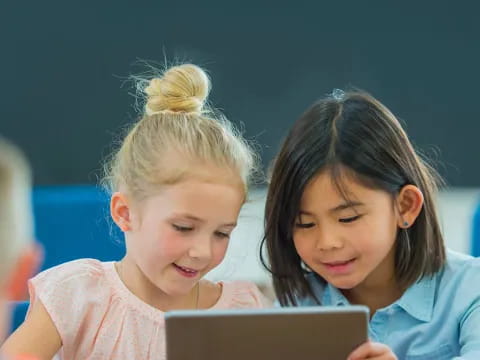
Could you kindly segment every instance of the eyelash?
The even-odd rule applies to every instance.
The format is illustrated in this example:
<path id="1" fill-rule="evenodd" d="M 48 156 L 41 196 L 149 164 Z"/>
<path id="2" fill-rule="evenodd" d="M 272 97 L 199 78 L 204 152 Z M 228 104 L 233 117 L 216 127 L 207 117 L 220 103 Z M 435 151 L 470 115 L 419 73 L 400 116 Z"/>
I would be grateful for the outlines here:
<path id="1" fill-rule="evenodd" d="M 176 231 L 184 233 L 192 230 L 194 228 L 181 226 L 180 225 L 172 224 L 173 227 Z"/>
<path id="2" fill-rule="evenodd" d="M 339 220 L 340 223 L 350 223 L 355 221 L 361 218 L 362 216 L 363 215 L 358 215 L 353 217 L 340 219 Z M 295 225 L 297 228 L 304 229 L 308 229 L 313 227 L 316 225 L 313 223 L 298 223 Z"/>
<path id="3" fill-rule="evenodd" d="M 339 222 L 344 223 L 349 223 L 353 222 L 357 220 L 362 216 L 360 215 L 356 215 L 358 216 L 351 217 L 349 218 L 339 219 Z"/>
<path id="4" fill-rule="evenodd" d="M 315 224 L 313 223 L 297 223 L 296 226 L 297 228 L 304 229 L 312 228 Z"/>
<path id="5" fill-rule="evenodd" d="M 190 231 L 194 229 L 190 227 L 187 227 L 181 226 L 174 224 L 172 224 L 173 228 L 177 231 L 181 233 L 185 233 Z M 215 236 L 216 236 L 223 239 L 224 238 L 228 239 L 230 238 L 230 234 L 216 231 L 218 232 L 215 232 Z"/>
<path id="6" fill-rule="evenodd" d="M 225 239 L 229 239 L 230 237 L 231 236 L 227 233 L 219 232 L 215 232 L 215 235 L 220 238 Z"/>

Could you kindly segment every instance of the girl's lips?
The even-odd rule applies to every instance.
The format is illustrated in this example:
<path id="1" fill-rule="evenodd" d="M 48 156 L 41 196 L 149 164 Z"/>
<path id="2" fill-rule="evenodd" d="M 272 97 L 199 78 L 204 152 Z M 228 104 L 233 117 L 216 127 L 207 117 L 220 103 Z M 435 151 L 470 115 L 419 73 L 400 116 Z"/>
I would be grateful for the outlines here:
<path id="1" fill-rule="evenodd" d="M 183 276 L 188 278 L 192 278 L 196 276 L 199 272 L 200 271 L 196 270 L 178 265 L 174 263 L 173 264 L 174 268 Z"/>
<path id="2" fill-rule="evenodd" d="M 351 259 L 349 260 L 343 260 L 327 262 L 323 262 L 324 265 L 330 266 L 334 266 L 343 265 L 355 259 Z"/>
<path id="3" fill-rule="evenodd" d="M 344 261 L 322 262 L 322 263 L 327 270 L 329 272 L 335 275 L 338 274 L 338 275 L 350 273 L 356 260 L 356 258 L 355 258 L 348 260 Z"/>

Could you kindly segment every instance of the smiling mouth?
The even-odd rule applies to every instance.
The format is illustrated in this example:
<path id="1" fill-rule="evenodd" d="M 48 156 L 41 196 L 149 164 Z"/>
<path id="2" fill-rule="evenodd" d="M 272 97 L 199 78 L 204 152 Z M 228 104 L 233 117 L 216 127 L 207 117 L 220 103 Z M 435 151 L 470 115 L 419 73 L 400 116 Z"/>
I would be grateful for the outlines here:
<path id="1" fill-rule="evenodd" d="M 340 266 L 345 265 L 349 263 L 354 261 L 356 259 L 354 258 L 349 260 L 344 261 L 340 261 L 326 262 L 322 262 L 324 265 L 333 267 L 336 266 Z"/>
<path id="2" fill-rule="evenodd" d="M 332 275 L 345 275 L 350 274 L 353 270 L 354 272 L 354 265 L 357 258 L 352 258 L 352 259 L 344 261 L 342 261 L 322 262 L 322 264 L 327 271 Z"/>
<path id="3" fill-rule="evenodd" d="M 173 265 L 178 272 L 186 277 L 194 277 L 201 271 L 193 269 L 181 266 L 174 263 L 173 264 Z"/>

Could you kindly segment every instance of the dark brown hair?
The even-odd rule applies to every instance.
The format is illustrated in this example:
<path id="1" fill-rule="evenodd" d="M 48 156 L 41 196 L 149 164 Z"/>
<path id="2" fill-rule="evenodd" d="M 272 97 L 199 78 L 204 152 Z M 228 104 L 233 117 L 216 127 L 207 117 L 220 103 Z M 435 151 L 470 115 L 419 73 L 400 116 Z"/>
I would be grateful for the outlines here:
<path id="1" fill-rule="evenodd" d="M 261 248 L 267 247 L 268 263 L 262 255 L 262 263 L 272 273 L 274 289 L 281 305 L 296 305 L 299 299 L 310 296 L 318 302 L 305 277 L 308 271 L 296 251 L 293 241 L 293 229 L 299 210 L 300 201 L 306 185 L 323 170 L 328 170 L 341 194 L 345 196 L 341 181 L 342 175 L 348 175 L 368 187 L 385 191 L 395 197 L 404 186 L 410 184 L 417 186 L 424 195 L 424 205 L 414 224 L 406 230 L 398 229 L 395 253 L 396 278 L 402 286 L 407 287 L 423 277 L 432 275 L 441 269 L 445 261 L 445 249 L 434 203 L 435 194 L 442 181 L 435 170 L 417 154 L 398 120 L 385 106 L 365 92 L 353 91 L 322 99 L 309 108 L 295 123 L 288 134 L 273 165 L 265 210 L 265 232 Z"/>

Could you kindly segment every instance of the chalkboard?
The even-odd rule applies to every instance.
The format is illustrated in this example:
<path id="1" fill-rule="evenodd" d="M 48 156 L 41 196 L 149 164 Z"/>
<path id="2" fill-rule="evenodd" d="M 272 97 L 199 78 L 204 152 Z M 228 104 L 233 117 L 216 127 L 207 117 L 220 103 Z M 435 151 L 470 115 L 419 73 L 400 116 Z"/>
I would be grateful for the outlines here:
<path id="1" fill-rule="evenodd" d="M 291 124 L 313 101 L 337 88 L 354 86 L 367 90 L 377 97 L 402 119 L 415 145 L 431 155 L 450 184 L 457 186 L 480 186 L 480 115 L 478 93 L 480 54 L 478 15 L 480 8 L 479 2 L 426 1 L 410 2 L 367 1 L 265 2 L 235 2 L 214 0 L 205 2 L 127 1 L 68 2 L 4 2 L 0 5 L 1 79 L 0 133 L 22 146 L 33 164 L 36 184 L 94 183 L 103 158 L 109 151 L 110 145 L 125 126 L 136 119 L 130 87 L 122 85 L 127 75 L 143 70 L 134 64 L 138 59 L 158 61 L 178 59 L 191 61 L 207 68 L 214 82 L 210 100 L 236 124 L 244 127 L 246 136 L 259 144 L 264 165 L 268 165 Z"/>

